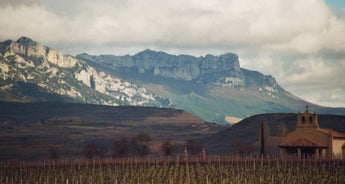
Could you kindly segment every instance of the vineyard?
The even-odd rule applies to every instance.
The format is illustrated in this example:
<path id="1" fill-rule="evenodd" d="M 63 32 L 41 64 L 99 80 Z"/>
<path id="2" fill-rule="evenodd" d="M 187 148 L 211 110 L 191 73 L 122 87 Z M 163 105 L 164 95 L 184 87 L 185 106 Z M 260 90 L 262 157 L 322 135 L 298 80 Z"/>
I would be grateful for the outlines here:
<path id="1" fill-rule="evenodd" d="M 131 158 L 112 160 L 68 160 L 53 161 L 5 163 L 1 164 L 0 173 L 0 179 L 1 183 L 10 184 L 25 184 L 40 183 L 54 184 L 58 183 L 75 184 L 119 183 L 130 184 L 158 184 L 162 183 L 167 184 L 223 184 L 236 183 L 240 184 L 249 183 L 329 183 L 335 184 L 338 183 L 345 183 L 345 160 L 314 160 L 316 159 L 290 160 L 254 158 L 230 157 L 210 157 L 206 159 L 200 159 L 196 158 L 187 160 L 155 158 Z"/>

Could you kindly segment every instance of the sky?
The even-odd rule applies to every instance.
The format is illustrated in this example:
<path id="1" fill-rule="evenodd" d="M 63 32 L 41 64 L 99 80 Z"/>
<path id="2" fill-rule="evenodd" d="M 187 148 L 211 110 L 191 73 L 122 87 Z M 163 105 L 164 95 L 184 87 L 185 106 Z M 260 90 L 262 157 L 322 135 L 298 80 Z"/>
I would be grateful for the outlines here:
<path id="1" fill-rule="evenodd" d="M 194 0 L 85 0 L 0 0 L 0 42 L 9 39 L 15 40 L 22 36 L 26 36 L 43 44 L 61 51 L 67 54 L 75 55 L 84 52 L 91 54 L 112 54 L 116 55 L 133 54 L 148 48 L 167 52 L 173 54 L 187 54 L 198 56 L 209 54 L 217 55 L 229 52 L 238 54 L 241 66 L 248 69 L 260 71 L 265 74 L 274 76 L 282 87 L 293 94 L 314 103 L 325 106 L 338 107 L 345 107 L 345 0 Z"/>

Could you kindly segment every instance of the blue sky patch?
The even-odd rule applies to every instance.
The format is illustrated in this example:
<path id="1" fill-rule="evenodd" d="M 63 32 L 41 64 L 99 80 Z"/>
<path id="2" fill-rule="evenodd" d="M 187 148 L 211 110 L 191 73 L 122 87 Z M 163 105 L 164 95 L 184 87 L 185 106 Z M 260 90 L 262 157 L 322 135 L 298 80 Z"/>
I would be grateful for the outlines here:
<path id="1" fill-rule="evenodd" d="M 340 10 L 345 8 L 345 0 L 326 0 L 326 3 L 330 5 L 334 10 L 334 11 L 339 12 Z"/>

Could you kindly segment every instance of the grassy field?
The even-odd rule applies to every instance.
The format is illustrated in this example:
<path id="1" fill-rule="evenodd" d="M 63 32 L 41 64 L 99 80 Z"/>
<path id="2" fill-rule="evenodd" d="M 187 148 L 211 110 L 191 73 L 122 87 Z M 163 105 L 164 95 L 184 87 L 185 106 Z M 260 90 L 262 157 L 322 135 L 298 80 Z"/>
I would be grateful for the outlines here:
<path id="1" fill-rule="evenodd" d="M 158 183 L 171 184 L 225 184 L 236 183 L 240 184 L 275 183 L 329 183 L 336 184 L 345 183 L 345 160 L 314 160 L 316 159 L 290 160 L 234 157 L 215 156 L 204 158 L 189 158 L 187 161 L 184 157 L 166 158 L 129 158 L 113 160 L 68 160 L 32 162 L 9 162 L 1 164 L 0 171 L 0 183 L 72 183 L 76 184 L 80 183 L 87 184 L 109 183 L 138 184 L 154 184 Z"/>

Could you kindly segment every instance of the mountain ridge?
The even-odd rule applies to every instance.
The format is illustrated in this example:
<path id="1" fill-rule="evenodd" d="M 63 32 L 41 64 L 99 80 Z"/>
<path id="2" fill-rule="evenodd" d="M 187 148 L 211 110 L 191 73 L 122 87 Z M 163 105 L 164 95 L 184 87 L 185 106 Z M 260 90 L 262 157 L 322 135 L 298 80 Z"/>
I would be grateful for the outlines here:
<path id="1" fill-rule="evenodd" d="M 174 55 L 159 51 L 155 51 L 147 49 L 134 55 L 117 56 L 113 55 L 101 55 L 95 56 L 84 53 L 76 56 L 66 55 L 52 48 L 45 46 L 26 37 L 22 37 L 15 41 L 8 40 L 0 43 L 0 76 L 1 100 L 20 101 L 24 99 L 35 101 L 68 100 L 72 99 L 80 103 L 86 103 L 110 105 L 128 105 L 166 107 L 185 110 L 209 122 L 226 123 L 225 118 L 228 116 L 244 118 L 256 114 L 272 112 L 294 112 L 298 109 L 303 109 L 306 104 L 321 112 L 345 114 L 345 108 L 336 109 L 323 107 L 303 100 L 284 90 L 271 75 L 263 75 L 262 73 L 241 68 L 237 54 L 229 52 L 218 56 L 208 55 L 198 57 L 187 55 Z M 34 94 L 17 92 L 12 88 L 20 82 L 35 85 L 35 90 L 54 95 L 45 98 L 41 98 Z"/>
<path id="2" fill-rule="evenodd" d="M 54 49 L 44 46 L 26 37 L 22 37 L 15 41 L 7 41 L 0 43 L 0 56 L 1 60 L 0 67 L 0 78 L 2 83 L 2 87 L 9 83 L 23 82 L 36 84 L 38 88 L 44 88 L 46 92 L 69 97 L 74 98 L 81 102 L 110 105 L 122 105 L 131 104 L 135 105 L 149 103 L 160 105 L 153 95 L 149 93 L 144 89 L 140 88 L 133 84 L 127 82 L 91 67 L 84 62 L 72 56 L 62 54 Z M 128 90 L 123 93 L 122 90 Z"/>
<path id="3" fill-rule="evenodd" d="M 163 52 L 147 49 L 132 55 L 117 56 L 113 55 L 104 55 L 94 56 L 84 53 L 76 56 L 77 58 L 91 62 L 96 60 L 97 62 L 105 64 L 111 64 L 113 68 L 123 69 L 124 68 L 135 68 L 140 73 L 151 73 L 155 76 L 160 76 L 162 77 L 188 81 L 195 80 L 203 75 L 215 74 L 218 72 L 228 72 L 229 76 L 244 78 L 241 76 L 238 55 L 232 53 L 228 53 L 217 56 L 209 55 L 197 57 L 183 54 L 179 55 L 174 55 Z"/>

